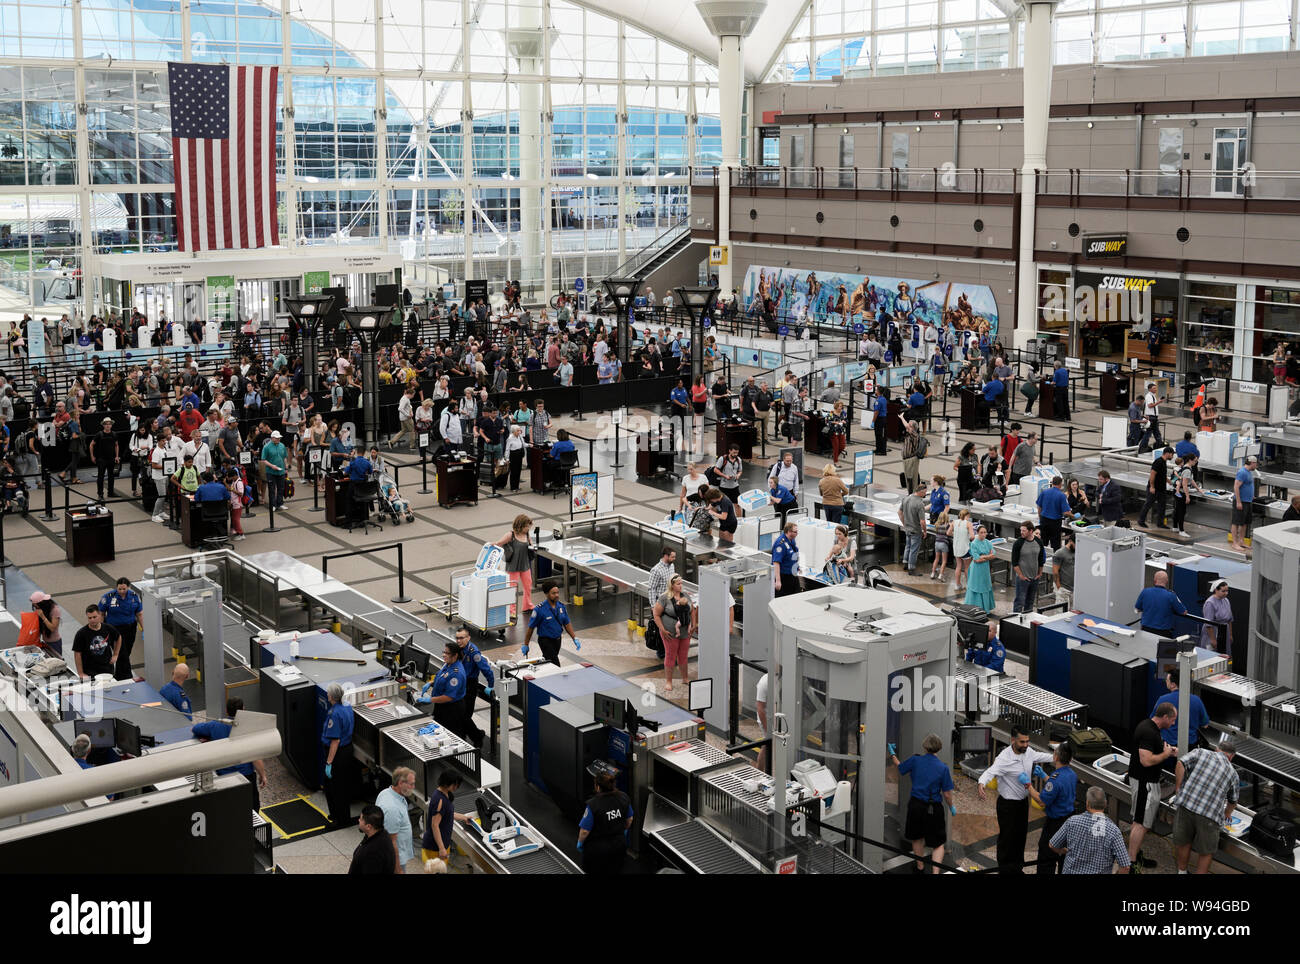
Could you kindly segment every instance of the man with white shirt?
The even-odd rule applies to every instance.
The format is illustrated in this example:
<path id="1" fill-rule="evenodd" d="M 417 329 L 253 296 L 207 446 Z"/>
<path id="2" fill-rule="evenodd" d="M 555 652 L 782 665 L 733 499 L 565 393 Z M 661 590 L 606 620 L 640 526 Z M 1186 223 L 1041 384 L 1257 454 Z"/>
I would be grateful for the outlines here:
<path id="1" fill-rule="evenodd" d="M 186 455 L 193 456 L 194 466 L 201 476 L 209 471 L 212 467 L 211 449 L 206 436 L 198 435 L 196 441 L 192 439 L 183 444 L 183 457 Z"/>
<path id="2" fill-rule="evenodd" d="M 608 346 L 604 338 L 600 337 L 594 344 L 592 350 L 593 364 L 600 365 L 608 352 Z"/>
<path id="3" fill-rule="evenodd" d="M 774 466 L 769 476 L 769 481 L 773 478 L 777 479 L 778 484 L 788 490 L 798 498 L 801 492 L 799 468 L 793 463 L 793 456 L 792 452 L 786 452 L 783 457 L 782 462 Z"/>
<path id="4" fill-rule="evenodd" d="M 1027 836 L 1029 812 L 1028 786 L 1038 765 L 1052 761 L 1053 754 L 1030 748 L 1028 734 L 1012 726 L 1011 733 L 1011 744 L 1002 751 L 980 777 L 977 788 L 980 799 L 987 799 L 986 786 L 996 777 L 998 798 L 996 807 L 999 829 L 997 844 L 997 861 L 999 874 L 1022 874 Z"/>
<path id="5" fill-rule="evenodd" d="M 151 476 L 160 495 L 167 498 L 166 503 L 161 497 L 155 504 L 155 513 L 152 518 L 154 522 L 163 523 L 167 520 L 163 510 L 170 501 L 168 486 L 168 479 L 182 464 L 184 453 L 184 445 L 180 440 L 172 436 L 170 426 L 161 429 L 155 446 L 150 455 Z"/>
<path id="6" fill-rule="evenodd" d="M 463 443 L 462 427 L 459 412 L 458 400 L 452 399 L 440 416 L 439 429 L 443 442 L 443 451 L 450 452 L 459 448 Z"/>

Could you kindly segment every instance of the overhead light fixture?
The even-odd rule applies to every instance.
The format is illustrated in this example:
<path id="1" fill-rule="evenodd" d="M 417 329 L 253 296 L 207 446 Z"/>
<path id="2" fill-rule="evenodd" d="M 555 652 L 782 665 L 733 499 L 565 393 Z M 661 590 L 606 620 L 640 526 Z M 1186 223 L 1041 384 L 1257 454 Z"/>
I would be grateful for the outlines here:
<path id="1" fill-rule="evenodd" d="M 1001 131 L 1003 130 L 1003 124 L 999 123 L 996 126 L 996 130 L 1000 132 Z"/>
<path id="2" fill-rule="evenodd" d="M 915 132 L 920 133 L 922 129 L 920 125 L 915 126 Z"/>
<path id="3" fill-rule="evenodd" d="M 1087 127 L 1088 129 L 1092 129 L 1094 128 L 1094 124 L 1092 121 L 1088 121 L 1090 122 L 1087 122 Z"/>
<path id="4" fill-rule="evenodd" d="M 596 173 L 588 171 L 585 176 L 587 179 L 594 180 L 598 179 L 598 175 Z"/>
<path id="5" fill-rule="evenodd" d="M 848 127 L 844 127 L 843 129 L 842 127 L 842 134 L 846 135 L 850 132 Z"/>

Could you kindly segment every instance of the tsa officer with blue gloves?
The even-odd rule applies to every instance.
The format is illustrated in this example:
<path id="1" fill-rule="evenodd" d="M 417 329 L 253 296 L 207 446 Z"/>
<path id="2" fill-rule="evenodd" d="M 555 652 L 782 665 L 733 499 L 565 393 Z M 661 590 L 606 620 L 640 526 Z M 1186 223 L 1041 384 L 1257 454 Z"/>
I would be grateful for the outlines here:
<path id="1" fill-rule="evenodd" d="M 774 543 L 771 552 L 774 567 L 775 595 L 779 597 L 798 593 L 804 590 L 802 579 L 798 574 L 799 554 L 796 540 L 798 531 L 797 524 L 792 522 L 785 525 L 783 532 Z"/>
<path id="2" fill-rule="evenodd" d="M 1074 816 L 1078 781 L 1077 775 L 1070 766 L 1073 751 L 1067 741 L 1062 740 L 1056 748 L 1053 760 L 1055 770 L 1049 777 L 1039 764 L 1033 768 L 1033 776 L 1046 780 L 1040 792 L 1031 783 L 1027 787 L 1030 797 L 1044 808 L 1046 818 L 1039 840 L 1037 870 L 1038 875 L 1053 875 L 1059 873 L 1064 863 L 1064 855 L 1056 853 L 1049 844 L 1051 840 L 1069 817 Z"/>
<path id="3" fill-rule="evenodd" d="M 535 607 L 527 629 L 522 650 L 524 656 L 528 656 L 530 643 L 535 629 L 538 636 L 538 642 L 544 658 L 558 666 L 561 640 L 564 632 L 568 633 L 578 651 L 582 646 L 573 631 L 566 607 L 560 600 L 560 590 L 557 583 L 551 581 L 544 584 L 545 600 Z"/>
<path id="4" fill-rule="evenodd" d="M 233 728 L 232 724 L 239 711 L 243 709 L 243 700 L 236 697 L 227 699 L 225 720 L 211 720 L 197 724 L 192 727 L 192 735 L 203 742 L 228 738 Z M 215 772 L 220 775 L 237 772 L 245 776 L 253 786 L 254 796 L 254 810 L 260 809 L 260 789 L 267 786 L 266 770 L 262 760 L 254 761 L 220 769 Z"/>
<path id="5" fill-rule="evenodd" d="M 955 788 L 949 768 L 937 754 L 942 748 L 942 739 L 933 733 L 926 736 L 922 743 L 923 754 L 914 754 L 900 764 L 894 743 L 888 746 L 891 760 L 901 775 L 911 774 L 911 786 L 904 833 L 905 838 L 911 841 L 913 852 L 917 858 L 915 873 L 924 873 L 925 865 L 921 861 L 926 846 L 932 847 L 933 873 L 942 873 L 938 864 L 942 862 L 947 836 L 947 830 L 943 810 L 945 804 L 954 815 L 956 811 L 952 796 Z"/>
<path id="6" fill-rule="evenodd" d="M 115 679 L 131 679 L 133 675 L 131 664 L 131 652 L 138 630 L 142 625 L 142 604 L 138 594 L 131 589 L 129 579 L 122 577 L 117 580 L 115 589 L 104 594 L 98 602 L 98 608 L 104 613 L 106 623 L 118 633 L 121 642 L 114 671 Z"/>
<path id="7" fill-rule="evenodd" d="M 343 688 L 338 682 L 329 683 L 327 690 L 329 707 L 322 731 L 321 740 L 325 756 L 325 791 L 331 823 L 341 827 L 351 822 L 350 807 L 354 792 L 354 749 L 352 743 L 355 722 L 353 708 L 343 703 Z"/>
<path id="8" fill-rule="evenodd" d="M 445 643 L 443 654 L 444 664 L 431 682 L 425 685 L 419 701 L 432 703 L 434 720 L 458 735 L 468 739 L 469 702 L 466 698 L 467 690 L 466 671 L 459 642 Z M 431 695 L 425 696 L 431 690 Z"/>
<path id="9" fill-rule="evenodd" d="M 872 407 L 875 414 L 873 424 L 875 435 L 875 454 L 887 455 L 887 439 L 886 432 L 888 416 L 888 398 L 882 386 L 878 390 Z"/>
<path id="10" fill-rule="evenodd" d="M 472 641 L 469 629 L 462 625 L 456 632 L 456 641 L 462 651 L 458 662 L 463 668 L 466 680 L 466 722 L 471 741 L 481 746 L 484 734 L 474 723 L 472 717 L 478 693 L 478 682 L 480 674 L 485 678 L 483 693 L 490 701 L 494 687 L 494 673 L 490 662 Z"/>
<path id="11" fill-rule="evenodd" d="M 159 690 L 161 696 L 178 710 L 186 715 L 187 719 L 192 721 L 192 706 L 191 701 L 183 688 L 190 675 L 189 667 L 184 663 L 179 663 L 174 667 L 171 681 Z"/>
<path id="12" fill-rule="evenodd" d="M 790 489 L 780 483 L 776 476 L 772 476 L 769 481 L 769 499 L 776 512 L 780 517 L 783 524 L 788 513 L 797 509 L 797 501 Z"/>

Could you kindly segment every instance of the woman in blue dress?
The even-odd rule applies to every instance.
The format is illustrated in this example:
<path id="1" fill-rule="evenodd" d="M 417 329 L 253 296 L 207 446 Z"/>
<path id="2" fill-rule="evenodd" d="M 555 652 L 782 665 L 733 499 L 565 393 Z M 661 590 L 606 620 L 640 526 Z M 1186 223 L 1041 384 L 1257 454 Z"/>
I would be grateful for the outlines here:
<path id="1" fill-rule="evenodd" d="M 965 604 L 975 606 L 991 614 L 995 608 L 991 575 L 991 562 L 994 556 L 993 544 L 989 541 L 987 526 L 981 525 L 977 529 L 976 538 L 969 544 L 970 564 L 968 572 Z"/>

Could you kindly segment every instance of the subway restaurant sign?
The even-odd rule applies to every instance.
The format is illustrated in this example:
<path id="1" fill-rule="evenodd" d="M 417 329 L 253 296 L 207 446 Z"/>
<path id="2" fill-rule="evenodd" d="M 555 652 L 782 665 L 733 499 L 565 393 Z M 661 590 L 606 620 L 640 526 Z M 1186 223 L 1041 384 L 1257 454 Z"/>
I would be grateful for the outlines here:
<path id="1" fill-rule="evenodd" d="M 303 295 L 316 295 L 321 294 L 324 288 L 330 286 L 331 277 L 329 271 L 313 271 L 303 273 Z"/>
<path id="2" fill-rule="evenodd" d="M 1083 243 L 1083 252 L 1086 260 L 1123 257 L 1127 251 L 1127 234 L 1121 235 L 1098 235 L 1084 236 Z"/>

